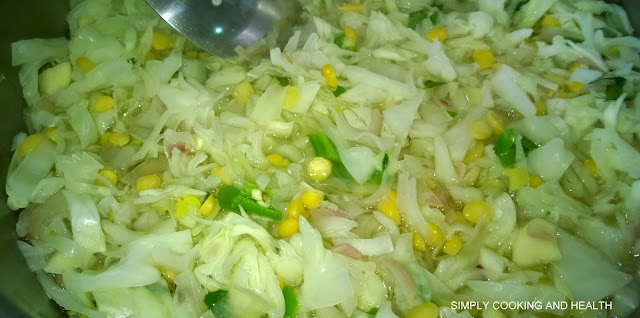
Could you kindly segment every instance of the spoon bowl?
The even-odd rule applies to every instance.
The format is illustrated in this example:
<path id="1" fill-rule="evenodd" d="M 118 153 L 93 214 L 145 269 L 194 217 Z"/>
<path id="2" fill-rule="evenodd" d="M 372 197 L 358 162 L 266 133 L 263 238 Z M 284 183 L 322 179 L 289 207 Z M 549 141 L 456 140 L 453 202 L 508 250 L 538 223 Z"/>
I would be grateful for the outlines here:
<path id="1" fill-rule="evenodd" d="M 236 50 L 237 46 L 246 47 L 268 35 L 280 35 L 280 39 L 292 33 L 291 28 L 296 23 L 300 16 L 301 9 L 297 1 L 287 0 L 224 0 L 217 6 L 213 4 L 211 0 L 145 0 L 149 5 L 168 23 L 188 39 L 209 53 L 225 58 L 232 58 L 237 56 Z"/>

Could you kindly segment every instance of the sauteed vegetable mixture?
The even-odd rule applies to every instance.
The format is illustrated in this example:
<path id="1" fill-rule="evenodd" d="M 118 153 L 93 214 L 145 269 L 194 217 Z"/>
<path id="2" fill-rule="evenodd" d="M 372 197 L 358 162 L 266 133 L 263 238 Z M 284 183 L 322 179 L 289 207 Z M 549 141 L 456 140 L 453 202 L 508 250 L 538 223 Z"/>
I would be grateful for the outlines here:
<path id="1" fill-rule="evenodd" d="M 6 187 L 9 207 L 19 211 L 18 245 L 47 294 L 74 317 L 536 317 L 625 317 L 639 305 L 640 203 L 640 39 L 634 37 L 626 14 L 620 6 L 592 0 L 366 0 L 362 1 L 302 0 L 306 18 L 285 46 L 278 48 L 271 37 L 240 52 L 235 64 L 203 52 L 175 32 L 141 0 L 73 0 L 69 18 L 70 38 L 24 40 L 13 44 L 13 64 L 20 67 L 29 132 L 17 135 Z M 546 306 L 563 302 L 603 300 L 611 306 L 597 310 Z M 508 306 L 464 307 L 468 301 L 513 304 Z"/>

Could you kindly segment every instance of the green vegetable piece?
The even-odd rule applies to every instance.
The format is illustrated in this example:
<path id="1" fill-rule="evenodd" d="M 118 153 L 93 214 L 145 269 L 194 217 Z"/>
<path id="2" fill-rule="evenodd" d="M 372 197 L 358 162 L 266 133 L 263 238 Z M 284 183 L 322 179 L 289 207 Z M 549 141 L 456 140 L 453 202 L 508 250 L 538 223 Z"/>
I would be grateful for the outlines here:
<path id="1" fill-rule="evenodd" d="M 425 19 L 431 16 L 431 10 L 430 10 L 426 8 L 424 9 L 419 11 L 413 12 L 409 14 L 408 27 L 415 30 L 416 27 Z M 436 18 L 437 20 L 437 15 Z"/>
<path id="2" fill-rule="evenodd" d="M 502 166 L 509 166 L 514 164 L 516 160 L 516 139 L 518 135 L 516 131 L 512 128 L 509 128 L 502 133 L 496 140 L 495 152 L 501 162 Z M 525 136 L 521 136 L 521 144 L 523 148 L 526 157 L 529 153 L 529 152 L 539 147 L 539 146 Z"/>
<path id="3" fill-rule="evenodd" d="M 438 82 L 430 80 L 427 80 L 423 82 L 425 88 L 433 88 L 445 84 L 442 82 Z"/>
<path id="4" fill-rule="evenodd" d="M 236 187 L 229 185 L 221 187 L 218 191 L 217 198 L 220 205 L 223 209 L 237 212 L 239 211 L 237 202 L 234 200 L 239 196 L 241 196 L 241 191 L 236 188 Z"/>
<path id="5" fill-rule="evenodd" d="M 502 133 L 496 140 L 495 152 L 501 162 L 502 166 L 509 166 L 514 164 L 516 155 L 515 143 L 517 134 L 514 129 L 510 128 Z"/>
<path id="6" fill-rule="evenodd" d="M 241 206 L 246 212 L 255 214 L 276 220 L 282 220 L 282 213 L 279 211 L 269 207 L 265 207 L 259 204 L 250 197 L 247 197 L 242 194 L 242 191 L 230 185 L 221 187 L 218 191 L 218 198 L 221 208 L 231 211 L 239 212 L 239 206 Z"/>
<path id="7" fill-rule="evenodd" d="M 297 313 L 299 309 L 299 304 L 295 293 L 294 292 L 292 287 L 286 284 L 283 290 L 283 294 L 285 302 L 285 312 L 283 318 L 291 318 L 296 317 Z"/>
<path id="8" fill-rule="evenodd" d="M 252 190 L 257 189 L 261 190 L 260 189 L 256 183 L 252 181 L 244 181 L 243 184 L 242 189 L 241 187 L 240 191 L 242 195 L 247 197 L 251 197 L 252 191 Z"/>
<path id="9" fill-rule="evenodd" d="M 606 100 L 616 100 L 624 93 L 623 89 L 626 83 L 626 79 L 622 77 L 617 77 L 613 78 L 614 83 L 611 84 L 606 87 Z"/>
<path id="10" fill-rule="evenodd" d="M 243 196 L 250 198 L 252 197 L 252 191 L 256 189 L 261 191 L 262 192 L 267 194 L 270 199 L 271 197 L 271 191 L 268 187 L 263 190 L 254 182 L 249 180 L 243 182 L 243 186 L 241 190 L 240 191 Z"/>
<path id="11" fill-rule="evenodd" d="M 374 183 L 377 184 L 381 184 L 383 172 L 379 170 L 375 170 L 371 175 L 371 176 L 369 180 Z"/>
<path id="12" fill-rule="evenodd" d="M 387 167 L 389 162 L 389 158 L 388 154 L 385 153 L 385 154 L 382 161 L 381 167 L 380 169 L 376 169 L 372 174 L 369 180 L 370 181 L 377 184 L 381 184 L 383 174 Z"/>
<path id="13" fill-rule="evenodd" d="M 382 170 L 384 171 L 388 165 L 390 159 L 389 158 L 388 154 L 385 153 L 384 158 L 383 156 L 382 166 Z"/>
<path id="14" fill-rule="evenodd" d="M 503 152 L 515 145 L 516 138 L 517 134 L 513 128 L 508 128 L 510 129 L 507 129 L 497 138 L 496 143 L 496 152 Z"/>
<path id="15" fill-rule="evenodd" d="M 372 308 L 371 310 L 369 310 L 368 314 L 371 315 L 375 316 L 379 310 L 379 308 L 377 307 Z"/>
<path id="16" fill-rule="evenodd" d="M 433 25 L 437 25 L 436 24 L 439 17 L 439 12 L 437 11 L 435 11 L 429 18 Z"/>
<path id="17" fill-rule="evenodd" d="M 287 77 L 283 77 L 277 76 L 275 78 L 281 86 L 287 86 L 291 85 L 291 79 Z"/>
<path id="18" fill-rule="evenodd" d="M 228 291 L 222 290 L 218 290 L 216 291 L 210 292 L 206 294 L 204 298 L 204 302 L 209 310 L 214 311 L 219 308 L 221 302 L 225 300 L 228 294 Z"/>
<path id="19" fill-rule="evenodd" d="M 499 158 L 502 165 L 506 167 L 515 164 L 516 158 L 516 151 L 515 147 L 500 153 L 497 153 L 498 158 Z"/>
<path id="20" fill-rule="evenodd" d="M 334 96 L 337 97 L 341 95 L 345 92 L 346 92 L 346 90 L 345 88 L 341 86 L 337 86 L 337 87 L 333 92 Z"/>
<path id="21" fill-rule="evenodd" d="M 526 157 L 529 153 L 529 152 L 539 147 L 539 146 L 532 141 L 528 138 L 524 136 L 522 136 L 521 143 Z"/>
<path id="22" fill-rule="evenodd" d="M 333 143 L 323 132 L 308 135 L 309 140 L 312 145 L 314 152 L 316 156 L 324 158 L 332 162 L 333 166 L 332 174 L 340 178 L 352 178 L 352 177 L 342 162 L 338 152 Z"/>
<path id="23" fill-rule="evenodd" d="M 449 117 L 455 118 L 458 114 L 457 112 L 453 111 L 448 111 L 447 113 L 451 116 Z"/>
<path id="24" fill-rule="evenodd" d="M 359 51 L 358 50 L 358 46 L 356 42 L 351 40 L 343 33 L 335 38 L 334 40 L 334 44 L 335 44 L 341 48 L 347 50 L 355 52 Z"/>
<path id="25" fill-rule="evenodd" d="M 251 213 L 269 218 L 275 220 L 282 220 L 282 213 L 279 211 L 269 207 L 265 207 L 259 204 L 252 199 L 240 195 L 233 201 L 238 203 L 244 210 Z"/>
<path id="26" fill-rule="evenodd" d="M 322 157 L 334 163 L 340 163 L 341 165 L 341 160 L 337 150 L 329 138 L 323 133 L 315 133 L 308 136 L 309 140 L 312 145 L 314 152 L 316 156 Z"/>

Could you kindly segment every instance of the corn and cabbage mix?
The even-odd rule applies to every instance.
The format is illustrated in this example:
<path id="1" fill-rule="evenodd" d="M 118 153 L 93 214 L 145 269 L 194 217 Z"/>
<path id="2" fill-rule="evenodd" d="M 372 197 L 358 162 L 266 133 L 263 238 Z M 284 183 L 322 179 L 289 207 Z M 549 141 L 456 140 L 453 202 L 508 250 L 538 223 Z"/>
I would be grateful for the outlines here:
<path id="1" fill-rule="evenodd" d="M 13 44 L 13 64 L 20 67 L 29 132 L 17 135 L 6 187 L 9 207 L 20 211 L 17 229 L 20 249 L 48 295 L 74 317 L 444 317 L 626 317 L 639 305 L 640 201 L 640 41 L 635 36 L 622 7 L 594 0 L 355 0 L 301 0 L 306 12 L 286 46 L 276 47 L 271 37 L 239 52 L 235 64 L 202 51 L 171 29 L 141 0 L 73 0 L 68 18 L 70 38 L 24 40 Z M 572 301 L 604 301 L 611 305 L 598 311 L 546 305 Z M 513 303 L 519 306 L 462 308 L 468 301 Z"/>

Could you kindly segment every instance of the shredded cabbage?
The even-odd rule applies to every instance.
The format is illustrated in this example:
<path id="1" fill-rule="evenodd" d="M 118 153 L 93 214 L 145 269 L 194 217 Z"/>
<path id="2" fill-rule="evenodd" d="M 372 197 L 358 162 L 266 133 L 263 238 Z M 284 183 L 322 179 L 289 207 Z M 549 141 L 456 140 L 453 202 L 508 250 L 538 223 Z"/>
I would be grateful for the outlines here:
<path id="1" fill-rule="evenodd" d="M 640 307 L 638 259 L 640 252 L 640 39 L 634 38 L 627 14 L 618 5 L 592 0 L 544 0 L 516 1 L 300 0 L 305 12 L 285 47 L 276 47 L 274 35 L 238 51 L 239 58 L 232 63 L 202 51 L 171 28 L 142 0 L 74 0 L 68 18 L 70 38 L 24 40 L 12 44 L 13 65 L 19 67 L 29 131 L 15 136 L 6 184 L 8 207 L 20 211 L 16 229 L 20 250 L 48 296 L 63 308 L 88 317 L 422 317 L 424 309 L 437 311 L 437 316 L 467 318 L 477 314 L 470 308 L 454 308 L 453 302 L 515 302 L 612 301 L 613 308 L 596 312 L 557 308 L 521 311 L 486 308 L 482 317 L 528 316 L 624 317 Z"/>

